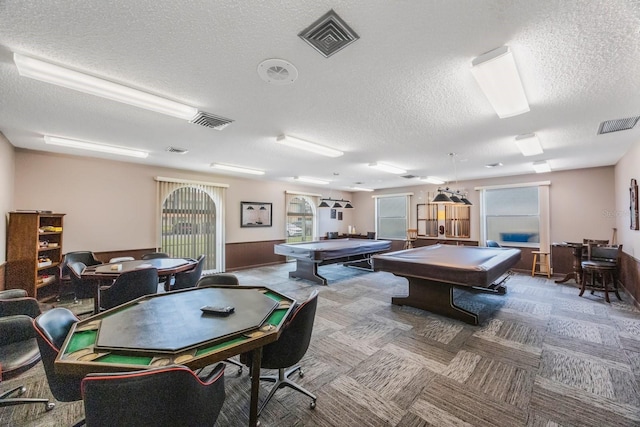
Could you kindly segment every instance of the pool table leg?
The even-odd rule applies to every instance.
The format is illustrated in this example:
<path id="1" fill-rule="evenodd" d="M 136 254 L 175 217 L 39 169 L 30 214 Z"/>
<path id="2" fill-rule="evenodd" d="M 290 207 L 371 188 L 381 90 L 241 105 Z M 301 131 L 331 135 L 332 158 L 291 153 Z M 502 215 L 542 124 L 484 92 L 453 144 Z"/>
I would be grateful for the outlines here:
<path id="1" fill-rule="evenodd" d="M 259 347 L 252 351 L 253 356 L 250 375 L 251 375 L 251 392 L 250 403 L 249 426 L 254 427 L 259 425 L 258 418 L 258 411 L 260 380 L 260 376 L 262 352 L 262 347 Z"/>
<path id="2" fill-rule="evenodd" d="M 478 315 L 455 305 L 453 298 L 453 292 L 454 286 L 448 283 L 412 277 L 407 277 L 409 284 L 409 291 L 406 297 L 397 296 L 392 298 L 392 304 L 397 305 L 406 305 L 432 312 L 463 321 L 470 324 L 476 325 L 480 322 Z"/>
<path id="3" fill-rule="evenodd" d="M 296 270 L 288 273 L 290 278 L 299 278 L 304 279 L 323 285 L 328 285 L 327 279 L 322 276 L 318 274 L 318 263 L 309 260 L 301 259 L 296 259 Z"/>

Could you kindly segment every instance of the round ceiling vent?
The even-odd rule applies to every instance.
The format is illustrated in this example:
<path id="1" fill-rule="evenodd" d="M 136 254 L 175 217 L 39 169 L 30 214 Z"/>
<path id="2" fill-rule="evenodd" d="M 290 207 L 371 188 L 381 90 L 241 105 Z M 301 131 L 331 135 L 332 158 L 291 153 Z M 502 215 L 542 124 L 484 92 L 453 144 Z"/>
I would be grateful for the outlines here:
<path id="1" fill-rule="evenodd" d="M 284 85 L 293 83 L 298 78 L 298 72 L 294 65 L 286 61 L 279 59 L 268 59 L 259 64 L 257 70 L 259 76 L 265 81 L 271 84 L 278 85 Z"/>

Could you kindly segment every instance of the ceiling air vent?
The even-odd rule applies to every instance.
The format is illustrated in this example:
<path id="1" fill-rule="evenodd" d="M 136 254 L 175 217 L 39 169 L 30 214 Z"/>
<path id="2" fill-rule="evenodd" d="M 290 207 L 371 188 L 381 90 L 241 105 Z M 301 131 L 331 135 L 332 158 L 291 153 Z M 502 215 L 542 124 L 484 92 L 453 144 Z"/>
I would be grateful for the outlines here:
<path id="1" fill-rule="evenodd" d="M 324 56 L 329 57 L 350 44 L 356 41 L 360 37 L 332 10 L 320 18 L 299 34 L 300 37 Z"/>
<path id="2" fill-rule="evenodd" d="M 640 118 L 640 116 L 635 116 L 637 117 L 632 117 L 623 119 L 619 119 L 606 121 L 601 123 L 598 130 L 598 134 L 603 134 L 625 130 L 632 129 L 636 124 Z"/>
<path id="3" fill-rule="evenodd" d="M 402 175 L 401 177 L 408 179 L 412 179 L 418 177 L 410 174 L 407 175 Z"/>
<path id="4" fill-rule="evenodd" d="M 189 122 L 196 124 L 206 127 L 212 128 L 218 130 L 222 130 L 227 126 L 235 120 L 233 120 L 213 115 L 208 113 L 202 112 L 198 112 L 198 115 L 192 120 Z"/>
<path id="5" fill-rule="evenodd" d="M 189 151 L 187 149 L 169 146 L 170 147 L 167 147 L 165 151 L 166 151 L 170 153 L 181 154 L 185 154 Z"/>

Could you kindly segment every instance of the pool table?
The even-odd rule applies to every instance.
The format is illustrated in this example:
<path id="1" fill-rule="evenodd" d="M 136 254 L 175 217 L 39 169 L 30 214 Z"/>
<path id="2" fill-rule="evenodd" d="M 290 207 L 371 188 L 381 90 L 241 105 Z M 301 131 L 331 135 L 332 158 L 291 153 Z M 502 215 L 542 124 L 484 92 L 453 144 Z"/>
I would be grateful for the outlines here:
<path id="1" fill-rule="evenodd" d="M 295 300 L 265 287 L 239 286 L 221 286 L 215 286 L 189 289 L 145 296 L 76 323 L 69 332 L 55 362 L 55 369 L 59 374 L 84 375 L 94 372 L 118 372 L 144 369 L 150 367 L 179 364 L 196 369 L 224 360 L 232 356 L 254 350 L 251 371 L 251 393 L 249 423 L 252 427 L 257 424 L 257 408 L 262 347 L 277 340 L 285 320 L 294 306 Z M 226 316 L 205 314 L 200 309 L 203 305 L 234 306 L 234 312 Z"/>
<path id="2" fill-rule="evenodd" d="M 372 271 L 370 260 L 371 255 L 390 250 L 392 242 L 385 240 L 359 239 L 332 239 L 317 241 L 274 245 L 274 253 L 294 258 L 296 259 L 296 270 L 289 273 L 289 277 L 305 279 L 323 285 L 328 285 L 327 279 L 318 273 L 318 266 L 336 263 L 342 263 L 346 266 L 362 268 Z"/>
<path id="3" fill-rule="evenodd" d="M 522 253 L 519 249 L 445 245 L 437 244 L 418 248 L 375 255 L 372 258 L 374 270 L 390 272 L 397 276 L 407 278 L 409 283 L 408 295 L 392 297 L 392 304 L 412 306 L 477 325 L 479 320 L 477 314 L 455 305 L 453 292 L 454 288 L 476 289 L 505 294 L 506 288 L 503 284 L 504 280 L 493 283 L 519 262 Z"/>

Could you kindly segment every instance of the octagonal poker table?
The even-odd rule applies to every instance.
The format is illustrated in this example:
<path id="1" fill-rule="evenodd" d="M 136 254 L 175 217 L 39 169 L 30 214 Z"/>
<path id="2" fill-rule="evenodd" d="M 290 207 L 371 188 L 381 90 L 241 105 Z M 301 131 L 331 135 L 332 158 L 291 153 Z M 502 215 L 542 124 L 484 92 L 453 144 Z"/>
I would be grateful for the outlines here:
<path id="1" fill-rule="evenodd" d="M 295 300 L 265 287 L 245 286 L 211 286 L 145 296 L 76 323 L 69 332 L 55 362 L 55 369 L 59 374 L 84 375 L 94 372 L 114 372 L 129 371 L 173 364 L 180 364 L 196 369 L 224 360 L 235 355 L 253 350 L 251 377 L 250 425 L 256 425 L 261 355 L 263 346 L 277 340 L 286 319 L 294 308 Z M 234 307 L 234 312 L 226 316 L 219 316 L 203 313 L 200 308 L 206 305 Z"/>

